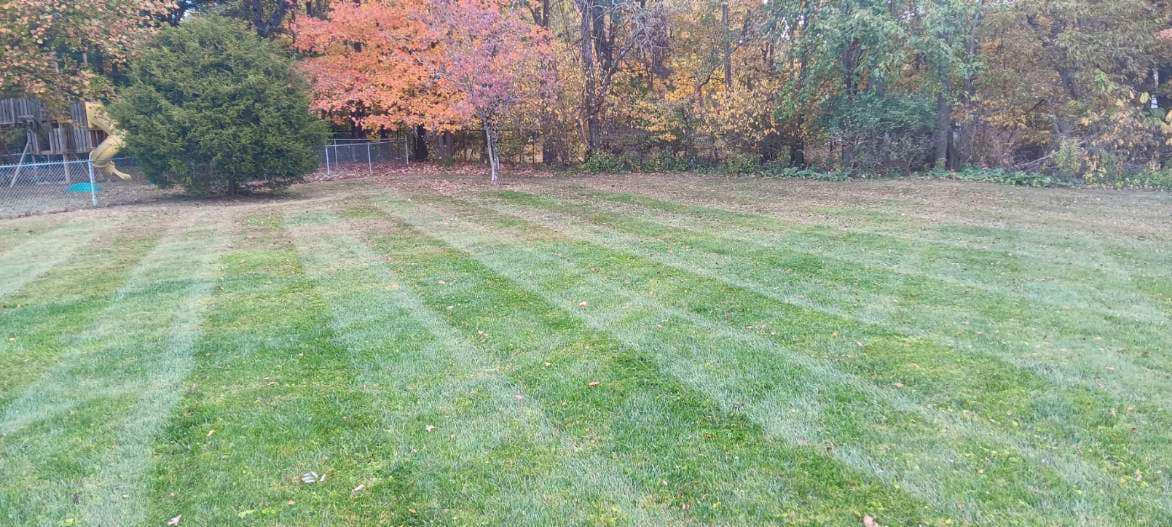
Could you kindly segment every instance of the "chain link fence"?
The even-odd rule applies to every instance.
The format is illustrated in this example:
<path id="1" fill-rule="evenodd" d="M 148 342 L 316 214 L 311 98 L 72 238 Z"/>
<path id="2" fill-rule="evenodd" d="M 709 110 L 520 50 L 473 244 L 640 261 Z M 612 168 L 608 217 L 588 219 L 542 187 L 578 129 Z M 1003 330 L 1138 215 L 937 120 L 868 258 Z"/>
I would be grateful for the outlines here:
<path id="1" fill-rule="evenodd" d="M 359 139 L 337 139 L 323 148 L 322 162 L 324 174 L 327 178 L 339 177 L 343 175 L 363 172 L 372 176 L 376 167 L 388 165 L 403 166 L 409 164 L 409 142 L 404 139 L 389 139 L 377 141 L 370 141 Z"/>
<path id="2" fill-rule="evenodd" d="M 0 156 L 0 218 L 13 217 L 155 200 L 171 194 L 148 183 L 138 170 L 133 159 L 125 157 L 113 159 L 119 169 L 131 174 L 133 180 L 107 179 L 100 171 L 94 170 L 86 154 L 76 156 L 54 155 Z M 370 175 L 381 167 L 392 166 L 401 167 L 409 163 L 409 143 L 405 137 L 374 141 L 359 139 L 337 139 L 322 147 L 319 174 L 329 178 Z"/>
<path id="3" fill-rule="evenodd" d="M 0 165 L 0 218 L 15 217 L 88 208 L 141 202 L 159 198 L 169 194 L 146 182 L 137 171 L 133 160 L 125 157 L 113 159 L 118 168 L 135 176 L 131 181 L 105 177 L 83 154 L 79 160 L 64 156 L 51 156 L 39 155 L 34 158 Z"/>
<path id="4" fill-rule="evenodd" d="M 45 160 L 34 162 L 0 165 L 0 218 L 97 206 L 99 185 L 95 179 L 92 164 L 87 160 L 67 160 L 63 158 L 55 161 Z"/>

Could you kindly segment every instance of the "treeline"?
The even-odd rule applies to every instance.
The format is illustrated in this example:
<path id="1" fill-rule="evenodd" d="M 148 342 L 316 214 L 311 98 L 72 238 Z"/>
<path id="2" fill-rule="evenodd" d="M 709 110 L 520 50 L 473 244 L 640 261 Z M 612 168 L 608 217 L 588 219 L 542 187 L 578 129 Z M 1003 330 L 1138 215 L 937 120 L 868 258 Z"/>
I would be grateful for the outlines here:
<path id="1" fill-rule="evenodd" d="M 853 173 L 896 173 L 977 166 L 1048 173 L 1058 177 L 1112 183 L 1164 170 L 1169 151 L 1168 99 L 1172 65 L 1168 3 L 1148 0 L 809 0 L 637 2 L 551 0 L 532 8 L 534 21 L 551 27 L 560 45 L 558 72 L 567 84 L 552 104 L 558 118 L 544 121 L 543 136 L 568 150 L 564 159 L 597 155 L 624 164 L 661 166 L 722 162 L 736 168 L 755 163 Z"/>
<path id="2" fill-rule="evenodd" d="M 745 172 L 875 175 L 938 171 L 1042 174 L 1055 179 L 1113 185 L 1172 182 L 1167 166 L 1172 136 L 1169 80 L 1172 76 L 1172 8 L 1166 0 L 327 0 L 234 0 L 222 2 L 138 0 L 133 8 L 161 24 L 181 24 L 192 12 L 211 11 L 245 20 L 258 35 L 285 44 L 312 82 L 315 107 L 333 122 L 336 132 L 373 135 L 408 131 L 422 142 L 450 146 L 453 132 L 473 130 L 501 141 L 501 152 L 529 151 L 523 158 L 603 170 L 687 170 L 709 167 Z M 65 56 L 46 77 L 105 54 L 123 58 L 123 37 Z M 92 7 L 110 0 L 83 0 Z M 11 5 L 36 4 L 38 0 L 21 0 Z"/>
<path id="3" fill-rule="evenodd" d="M 596 167 L 666 170 L 718 165 L 745 171 L 756 165 L 867 174 L 984 167 L 1045 173 L 1061 178 L 1113 184 L 1165 170 L 1172 130 L 1167 113 L 1172 65 L 1171 10 L 1165 1 L 1141 0 L 735 0 L 531 0 L 502 7 L 551 33 L 557 89 L 515 107 L 500 126 L 523 132 L 512 137 L 539 143 L 546 162 L 591 164 Z M 313 15 L 329 18 L 328 9 Z"/>

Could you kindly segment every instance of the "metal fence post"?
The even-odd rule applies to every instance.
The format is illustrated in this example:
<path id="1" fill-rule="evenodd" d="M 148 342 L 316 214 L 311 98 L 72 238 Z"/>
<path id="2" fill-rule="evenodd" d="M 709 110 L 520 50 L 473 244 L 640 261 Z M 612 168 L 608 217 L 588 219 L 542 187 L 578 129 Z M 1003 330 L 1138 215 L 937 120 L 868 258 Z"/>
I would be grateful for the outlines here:
<path id="1" fill-rule="evenodd" d="M 405 134 L 404 137 L 404 142 L 405 162 L 405 166 L 409 166 L 409 156 L 410 152 L 409 141 L 409 136 Z"/>
<path id="2" fill-rule="evenodd" d="M 331 176 L 330 165 L 330 160 L 329 145 L 325 145 L 325 160 L 327 172 L 327 178 Z"/>
<path id="3" fill-rule="evenodd" d="M 91 201 L 93 207 L 97 207 L 98 203 L 96 193 L 96 184 L 95 180 L 92 160 L 87 160 L 87 168 L 89 181 L 90 185 Z"/>
<path id="4" fill-rule="evenodd" d="M 371 146 L 370 142 L 366 142 L 366 146 L 368 161 L 368 175 L 373 175 L 370 145 Z"/>

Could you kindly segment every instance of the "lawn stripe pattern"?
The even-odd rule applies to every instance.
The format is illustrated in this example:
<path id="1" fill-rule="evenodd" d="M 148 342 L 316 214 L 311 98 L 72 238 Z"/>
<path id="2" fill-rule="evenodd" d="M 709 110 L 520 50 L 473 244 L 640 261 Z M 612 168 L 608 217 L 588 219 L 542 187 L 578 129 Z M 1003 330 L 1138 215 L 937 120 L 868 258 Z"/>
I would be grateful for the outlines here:
<path id="1" fill-rule="evenodd" d="M 544 407 L 559 428 L 575 436 L 578 443 L 599 448 L 623 467 L 652 503 L 665 503 L 685 511 L 699 523 L 747 523 L 854 524 L 868 511 L 889 518 L 896 524 L 928 522 L 937 517 L 921 503 L 826 456 L 819 445 L 791 445 L 773 440 L 755 423 L 722 410 L 714 401 L 661 370 L 644 355 L 580 320 L 566 305 L 553 304 L 462 253 L 397 220 L 386 218 L 384 223 L 367 219 L 363 223 L 376 231 L 374 245 L 419 292 L 427 305 L 440 312 L 467 336 L 480 336 L 480 343 L 515 365 L 514 380 Z M 554 347 L 538 336 L 555 332 L 566 338 Z M 361 207 L 351 214 L 371 214 Z"/>
<path id="2" fill-rule="evenodd" d="M 751 233 L 753 237 L 797 233 L 791 240 L 800 243 L 811 235 L 814 249 L 830 246 L 845 250 L 834 256 L 851 258 L 875 253 L 873 249 L 859 253 L 852 244 L 868 249 L 880 241 L 880 248 L 931 244 L 970 264 L 952 275 L 969 280 L 986 271 L 1002 271 L 1002 260 L 1022 260 L 1030 265 L 1015 270 L 1033 273 L 1037 299 L 1046 300 L 1042 293 L 1075 298 L 1090 297 L 1116 309 L 1117 314 L 1133 317 L 1153 317 L 1148 307 L 1138 314 L 1127 309 L 1128 302 L 1115 302 L 1127 296 L 1097 294 L 1105 287 L 1120 284 L 1116 291 L 1143 298 L 1127 285 L 1129 277 L 1172 277 L 1172 254 L 1167 240 L 1118 236 L 1056 230 L 1053 226 L 1002 220 L 987 224 L 989 219 L 957 223 L 937 217 L 916 219 L 916 211 L 905 206 L 885 212 L 847 207 L 804 211 L 799 202 L 784 200 L 776 206 L 765 196 L 756 201 L 730 197 L 725 189 L 707 183 L 701 189 L 667 192 L 677 197 L 676 201 L 657 198 L 665 193 L 658 186 L 634 185 L 629 191 L 615 192 L 596 184 L 534 185 L 530 189 L 544 195 L 585 197 L 593 207 L 610 208 L 621 205 L 640 214 L 683 218 L 708 230 L 733 235 Z M 901 251 L 886 251 L 883 263 L 900 262 Z M 993 284 L 1003 284 L 1005 277 L 996 274 Z M 1008 283 L 1017 290 L 1023 290 L 1022 284 Z M 971 261 L 972 256 L 984 256 L 981 260 Z M 1056 287 L 1057 283 L 1074 288 Z"/>
<path id="3" fill-rule="evenodd" d="M 1138 268 L 1163 268 L 1165 276 L 1171 273 L 1172 253 L 1168 248 L 1167 228 L 1172 226 L 1167 212 L 1172 203 L 1165 194 L 1137 193 L 1127 196 L 1063 195 L 1061 191 L 1034 192 L 988 186 L 959 185 L 943 200 L 933 189 L 925 191 L 922 187 L 891 189 L 892 194 L 884 197 L 884 188 L 898 183 L 871 182 L 868 188 L 844 189 L 834 185 L 804 186 L 758 180 L 704 178 L 664 181 L 623 178 L 622 192 L 614 192 L 614 181 L 590 179 L 544 182 L 535 188 L 546 194 L 557 188 L 578 191 L 585 189 L 613 195 L 623 195 L 626 200 L 665 207 L 679 211 L 707 211 L 723 217 L 739 216 L 756 220 L 778 218 L 807 225 L 829 226 L 853 232 L 885 235 L 915 241 L 927 241 L 966 248 L 984 248 L 1016 252 L 1063 264 L 1066 258 L 1097 257 L 1090 266 L 1115 272 Z M 965 198 L 981 197 L 979 202 L 971 205 Z M 1015 236 L 1005 237 L 1006 231 L 1015 231 Z"/>
<path id="4" fill-rule="evenodd" d="M 91 329 L 79 337 L 73 350 L 59 357 L 58 363 L 7 406 L 0 420 L 0 451 L 18 477 L 3 482 L 4 510 L 15 524 L 73 522 L 102 524 L 139 523 L 144 502 L 139 486 L 151 456 L 150 446 L 153 435 L 167 417 L 180 384 L 190 367 L 191 343 L 200 319 L 199 305 L 210 291 L 222 228 L 203 213 L 182 219 L 142 260 Z M 37 487 L 37 493 L 20 491 Z"/>
<path id="5" fill-rule="evenodd" d="M 392 450 L 372 399 L 353 382 L 355 373 L 345 351 L 336 346 L 325 304 L 300 265 L 296 249 L 282 226 L 284 210 L 269 206 L 242 213 L 240 241 L 230 246 L 223 258 L 223 274 L 213 296 L 201 339 L 196 343 L 195 366 L 174 417 L 156 443 L 157 460 L 151 474 L 148 523 L 157 525 L 179 515 L 184 525 L 359 525 L 404 523 L 409 502 L 420 497 L 389 461 Z M 350 494 L 358 484 L 379 481 L 363 500 Z M 317 474 L 316 482 L 304 483 L 301 478 L 310 472 Z"/>
<path id="6" fill-rule="evenodd" d="M 913 391 L 934 387 L 941 392 L 938 398 L 954 411 L 968 412 L 982 410 L 971 406 L 973 400 L 992 405 L 984 413 L 992 425 L 1009 420 L 1016 425 L 1034 423 L 1056 448 L 1074 448 L 1121 476 L 1139 473 L 1154 477 L 1157 489 L 1169 489 L 1167 435 L 1170 420 L 1163 401 L 1168 395 L 1151 387 L 1168 384 L 1162 373 L 1124 381 L 1135 388 L 1116 401 L 1103 392 L 1118 393 L 1117 386 L 1104 384 L 1097 376 L 1080 380 L 1085 389 L 1069 389 L 1070 375 L 1058 375 L 1036 363 L 1016 360 L 1021 356 L 1039 352 L 1030 340 L 1007 339 L 1007 351 L 996 354 L 1010 364 L 1028 367 L 1053 381 L 1043 382 L 1014 369 L 996 368 L 998 361 L 967 354 L 987 352 L 989 343 L 1001 333 L 1012 336 L 1014 332 L 995 328 L 984 335 L 979 330 L 969 339 L 955 339 L 966 346 L 957 347 L 952 339 L 937 335 L 932 339 L 942 344 L 923 348 L 933 353 L 919 358 L 905 353 L 896 364 L 881 364 L 891 369 L 890 382 L 906 383 Z M 551 215 L 545 209 L 539 216 L 505 208 L 501 211 L 535 220 L 542 226 L 629 251 L 684 271 L 694 272 L 792 304 L 861 321 L 876 322 L 871 318 L 849 313 L 836 313 L 833 308 L 857 301 L 846 293 L 830 296 L 822 283 L 813 288 L 791 277 L 775 273 L 767 264 L 768 258 L 731 259 L 711 251 L 694 251 L 689 245 L 703 247 L 703 241 L 677 239 L 665 245 L 653 235 L 626 237 L 614 233 L 621 221 L 607 221 L 607 228 L 592 229 L 576 227 L 583 224 L 580 217 Z M 1098 361 L 1100 350 L 1092 348 L 1077 356 L 1067 352 L 1053 361 L 1072 359 Z M 779 284 L 810 290 L 805 298 L 774 292 Z M 854 338 L 869 339 L 878 327 L 901 328 L 890 319 L 879 319 L 880 324 Z M 1089 419 L 1093 426 L 1086 430 L 1066 419 L 1073 414 Z M 1106 366 L 1091 370 L 1099 374 L 1126 369 L 1117 362 L 1106 362 Z M 978 388 L 968 401 L 954 397 L 959 389 L 969 386 Z M 1128 338 L 1129 334 L 1103 333 L 1107 338 Z M 739 254 L 735 245 L 725 245 L 727 254 Z M 958 348 L 959 355 L 948 350 L 949 343 Z M 868 356 L 878 350 L 868 345 Z M 947 318 L 941 319 L 940 325 L 950 324 Z M 821 296 L 828 300 L 809 302 Z M 856 290 L 866 282 L 855 282 Z M 916 379 L 933 383 L 925 386 Z M 874 302 L 875 294 L 865 297 Z M 1018 391 L 1029 386 L 1030 392 Z"/>
<path id="7" fill-rule="evenodd" d="M 494 518 L 494 522 L 550 525 L 596 523 L 615 513 L 640 525 L 669 524 L 665 510 L 642 509 L 629 481 L 603 456 L 577 454 L 582 448 L 552 426 L 538 404 L 502 375 L 505 367 L 483 354 L 420 301 L 367 245 L 350 233 L 351 228 L 330 214 L 310 212 L 291 217 L 291 229 L 305 269 L 332 310 L 337 341 L 352 356 L 360 383 L 382 411 L 386 429 L 399 444 L 391 463 L 413 464 L 419 491 L 434 496 L 443 513 L 435 519 L 474 524 L 481 518 Z"/>
<path id="8" fill-rule="evenodd" d="M 1086 191 L 1036 191 L 946 183 L 865 182 L 840 185 L 681 176 L 524 178 L 498 186 L 435 174 L 309 185 L 277 199 L 104 209 L 0 222 L 0 350 L 0 525 L 161 525 L 178 516 L 180 525 L 859 525 L 867 514 L 883 525 L 1172 525 L 1172 222 L 1166 197 Z"/>
<path id="9" fill-rule="evenodd" d="M 759 290 L 780 300 L 833 315 L 892 328 L 909 335 L 924 336 L 945 345 L 962 347 L 971 352 L 988 353 L 1046 376 L 1059 385 L 1074 383 L 1091 389 L 1106 390 L 1128 402 L 1166 408 L 1172 401 L 1172 392 L 1150 389 L 1153 383 L 1168 385 L 1172 381 L 1165 366 L 1170 337 L 1152 326 L 1081 316 L 1072 320 L 1065 312 L 1052 309 L 1026 310 L 1026 302 L 1015 298 L 983 296 L 980 292 L 939 283 L 909 282 L 901 275 L 796 253 L 783 244 L 765 246 L 656 224 L 632 216 L 596 215 L 587 220 L 568 205 L 558 205 L 556 201 L 523 197 L 503 206 L 488 204 L 501 212 L 526 218 L 544 226 L 610 246 L 620 247 L 673 267 L 707 273 L 733 284 Z M 1046 330 L 1055 326 L 1063 330 L 1057 336 Z M 1113 336 L 1118 342 L 1104 341 L 1104 336 Z M 983 347 L 968 347 L 979 341 Z"/>
<path id="10" fill-rule="evenodd" d="M 559 198 L 558 208 L 581 211 L 585 203 L 604 220 L 608 214 L 632 215 L 669 227 L 723 233 L 724 237 L 737 241 L 786 247 L 789 251 L 884 272 L 901 274 L 942 283 L 949 288 L 975 289 L 984 293 L 1019 298 L 1046 309 L 1077 310 L 1098 316 L 1115 317 L 1130 321 L 1168 326 L 1168 314 L 1151 298 L 1131 287 L 1131 272 L 1122 269 L 1145 269 L 1135 265 L 1105 265 L 1104 248 L 1083 246 L 1061 252 L 1061 258 L 1039 255 L 1037 249 L 1027 252 L 979 247 L 973 244 L 942 243 L 935 235 L 911 239 L 875 232 L 797 224 L 762 215 L 730 212 L 710 207 L 686 206 L 631 194 L 592 190 L 569 192 Z M 997 240 L 1020 247 L 1025 233 L 1019 229 L 998 229 Z M 956 229 L 936 226 L 951 233 L 950 241 L 960 237 Z M 1045 247 L 1055 252 L 1051 244 L 1032 243 L 1031 247 Z M 1152 272 L 1167 271 L 1155 265 Z"/>
<path id="11" fill-rule="evenodd" d="M 11 332 L 0 335 L 0 409 L 4 408 L 29 384 L 34 382 L 74 345 L 77 334 L 92 326 L 99 315 L 113 302 L 116 292 L 123 287 L 140 261 L 158 242 L 167 224 L 166 220 L 145 227 L 140 222 L 145 217 L 133 215 L 122 228 L 104 233 L 73 256 L 30 282 L 0 305 L 0 327 Z"/>
<path id="12" fill-rule="evenodd" d="M 1031 473 L 1036 470 L 1046 471 L 1044 467 L 1055 461 L 1057 467 L 1064 470 L 1068 479 L 1072 479 L 1084 489 L 1093 488 L 1106 483 L 1113 483 L 1110 479 L 1100 476 L 1089 474 L 1086 466 L 1081 460 L 1067 457 L 1057 453 L 1043 452 L 1032 452 L 1027 440 L 1009 442 L 1014 447 L 1009 450 L 1016 450 L 1030 458 L 1036 465 L 1020 473 L 1015 479 L 1028 480 Z M 972 424 L 964 426 L 954 420 L 943 419 L 930 413 L 926 417 L 931 418 L 930 424 L 943 432 L 925 431 L 924 445 L 931 444 L 936 435 L 944 435 L 950 439 L 949 444 L 964 444 L 964 435 L 970 435 L 974 433 Z M 812 366 L 808 361 L 803 361 L 799 355 L 795 363 L 810 369 L 810 373 L 801 377 L 815 379 L 815 385 L 809 387 L 810 390 L 828 389 L 833 390 L 836 383 L 842 383 L 843 379 L 841 373 L 831 370 L 829 374 L 825 371 L 824 364 L 816 364 Z M 519 249 L 525 255 L 517 257 L 518 262 L 506 259 L 490 265 L 502 273 L 507 271 L 526 269 L 521 262 L 527 261 L 532 262 L 542 261 L 539 265 L 552 267 L 558 264 L 542 254 L 549 251 L 530 252 L 524 249 Z M 958 470 L 963 474 L 958 478 L 963 481 L 969 475 L 964 473 L 964 464 L 950 460 L 948 465 L 957 464 L 959 468 L 949 466 L 935 467 L 923 466 L 924 482 L 930 482 L 934 478 L 945 479 L 947 472 L 940 472 L 948 469 Z M 563 246 L 557 246 L 562 254 L 573 254 L 582 259 L 593 258 L 599 254 L 606 254 L 606 249 L 597 246 L 580 248 L 576 250 L 572 248 L 568 249 Z M 915 431 L 915 427 L 906 422 L 900 427 L 897 419 L 882 418 L 878 420 L 888 424 L 892 424 L 905 437 L 904 442 L 916 443 L 910 440 Z M 862 389 L 864 393 L 860 400 L 893 399 L 867 389 L 867 384 L 861 384 L 857 382 L 847 382 L 847 389 Z M 482 246 L 490 244 L 492 238 L 500 236 L 502 229 L 507 229 L 507 225 L 498 223 L 494 225 L 492 234 L 486 234 L 472 243 Z M 596 274 L 598 269 L 612 269 L 618 267 L 618 261 L 602 259 L 596 259 L 593 264 Z M 656 340 L 631 342 L 631 346 L 643 349 L 653 349 L 657 342 L 662 339 L 662 335 L 656 335 Z M 984 441 L 1004 442 L 1009 440 L 997 434 L 977 433 L 976 437 Z M 435 218 L 450 218 L 467 215 L 468 210 L 448 210 L 443 213 L 436 215 Z M 622 262 L 627 263 L 621 275 L 615 277 L 616 281 L 623 277 L 632 278 L 639 275 L 628 262 Z M 735 390 L 742 386 L 750 386 L 752 382 L 731 382 L 715 389 L 730 390 Z M 603 284 L 591 282 L 586 284 L 583 292 L 595 292 L 607 289 Z M 634 308 L 628 303 L 615 311 L 624 317 L 633 317 Z M 739 364 L 734 367 L 728 366 L 732 373 L 751 370 L 755 367 L 762 367 L 751 364 Z M 921 465 L 928 465 L 931 455 L 909 455 L 905 457 L 917 459 L 917 463 Z M 489 252 L 494 258 L 500 255 L 509 255 L 519 251 L 500 248 Z M 744 398 L 752 398 L 754 394 L 738 394 L 733 397 L 734 405 L 744 405 Z M 457 233 L 468 232 L 473 226 L 470 224 L 451 227 Z M 764 410 L 759 414 L 767 417 L 778 413 L 775 408 L 763 406 Z M 743 353 L 753 348 L 753 344 L 748 342 L 741 342 L 737 349 Z M 738 339 L 734 329 L 721 337 L 725 342 Z M 620 297 L 623 295 L 624 286 L 620 285 L 607 293 Z M 573 262 L 571 267 L 586 268 L 591 267 L 591 262 Z M 994 450 L 1006 448 L 1004 444 L 999 445 L 995 443 L 981 446 Z M 710 294 L 705 297 L 726 296 L 737 293 L 728 291 L 723 291 L 718 294 Z M 476 218 L 477 223 L 483 223 L 494 224 L 492 220 L 480 216 Z M 1068 489 L 1068 494 L 1072 496 L 1078 495 L 1083 492 L 1077 488 Z M 950 428 L 961 427 L 960 437 L 953 436 Z M 706 372 L 688 372 L 694 377 L 703 377 Z M 810 405 L 816 408 L 814 412 L 825 412 L 831 409 L 815 407 L 818 405 Z M 714 342 L 711 346 L 704 348 L 711 354 L 711 348 L 719 346 L 719 342 Z M 899 406 L 899 398 L 895 398 L 896 408 L 901 411 L 908 410 Z M 849 455 L 861 456 L 865 460 L 868 456 L 864 453 L 853 453 Z M 732 364 L 738 357 L 727 357 L 725 360 Z M 646 333 L 635 332 L 635 338 L 644 337 Z M 526 231 L 532 231 L 532 225 L 519 229 Z M 564 302 L 573 298 L 562 296 L 559 300 Z M 439 224 L 437 220 L 428 225 L 433 228 Z M 663 274 L 663 270 L 657 270 L 649 274 Z M 799 435 L 800 440 L 806 441 L 810 438 Z M 758 307 L 755 307 L 754 311 L 765 311 Z M 878 426 L 872 435 L 878 435 Z M 819 381 L 820 376 L 827 376 L 824 380 Z M 671 297 L 670 291 L 666 291 L 667 297 Z M 1067 458 L 1065 462 L 1059 462 L 1063 457 Z M 955 454 L 949 453 L 947 455 L 955 458 Z M 595 309 L 587 310 L 593 314 Z M 817 372 L 819 367 L 823 368 L 821 372 Z M 934 485 L 929 484 L 922 486 L 929 487 Z M 709 364 L 710 369 L 716 366 Z M 680 278 L 682 282 L 688 278 Z M 1050 486 L 1058 486 L 1051 482 Z M 1044 489 L 1048 492 L 1054 489 Z M 905 475 L 910 471 L 904 470 Z M 712 331 L 719 331 L 716 327 Z M 1108 499 L 1102 503 L 1109 503 Z M 692 336 L 693 343 L 696 337 Z M 970 505 L 968 509 L 975 508 Z"/>
<path id="13" fill-rule="evenodd" d="M 117 223 L 108 221 L 97 222 L 83 218 L 73 218 L 46 233 L 24 241 L 6 250 L 0 250 L 0 269 L 4 269 L 0 276 L 0 301 L 19 290 L 26 284 L 68 259 L 73 253 L 104 232 L 117 227 Z"/>

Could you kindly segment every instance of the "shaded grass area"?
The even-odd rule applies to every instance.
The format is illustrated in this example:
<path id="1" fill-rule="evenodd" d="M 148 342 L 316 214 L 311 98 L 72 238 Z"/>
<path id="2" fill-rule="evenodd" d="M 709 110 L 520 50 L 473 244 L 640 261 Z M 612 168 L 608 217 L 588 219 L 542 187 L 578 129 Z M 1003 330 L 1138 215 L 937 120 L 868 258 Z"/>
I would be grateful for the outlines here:
<path id="1" fill-rule="evenodd" d="M 178 209 L 163 216 L 125 208 L 101 231 L 70 215 L 20 220 L 20 232 L 0 232 L 0 391 L 0 523 L 16 525 L 159 525 L 179 515 L 182 525 L 633 525 L 734 524 L 858 525 L 869 514 L 885 525 L 1166 525 L 1172 522 L 1172 398 L 1170 253 L 1145 226 L 1142 238 L 1099 234 L 1118 202 L 1078 213 L 1047 202 L 1045 210 L 1065 219 L 1039 228 L 920 221 L 911 198 L 862 196 L 881 208 L 806 202 L 842 224 L 750 207 L 764 190 L 691 181 L 670 193 L 633 184 L 626 190 L 590 180 L 534 181 L 509 189 L 396 182 L 391 188 L 314 187 L 311 199 Z M 1021 213 L 989 208 L 988 214 L 1017 219 Z M 1083 224 L 1059 239 L 1048 233 Z"/>

